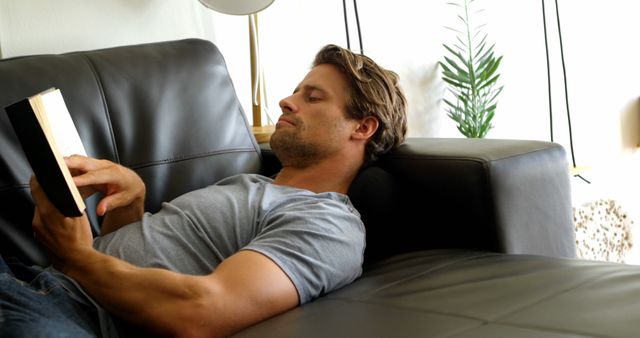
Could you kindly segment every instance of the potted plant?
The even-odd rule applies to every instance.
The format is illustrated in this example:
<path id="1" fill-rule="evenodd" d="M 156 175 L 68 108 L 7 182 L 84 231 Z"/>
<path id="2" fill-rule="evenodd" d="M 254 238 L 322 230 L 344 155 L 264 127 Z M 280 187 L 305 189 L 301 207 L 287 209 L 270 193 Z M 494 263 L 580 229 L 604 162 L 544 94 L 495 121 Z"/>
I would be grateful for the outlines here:
<path id="1" fill-rule="evenodd" d="M 465 136 L 469 138 L 484 138 L 493 126 L 491 123 L 497 106 L 498 97 L 504 86 L 498 86 L 497 81 L 499 77 L 498 69 L 503 56 L 495 57 L 494 52 L 495 43 L 488 47 L 487 40 L 487 34 L 482 32 L 483 25 L 472 27 L 471 23 L 470 6 L 475 0 L 464 0 L 460 3 L 448 3 L 460 8 L 462 13 L 458 17 L 463 25 L 461 29 L 446 27 L 457 33 L 456 42 L 452 45 L 443 44 L 447 52 L 444 58 L 444 62 L 438 62 L 442 68 L 442 79 L 446 83 L 449 92 L 453 94 L 454 100 L 443 99 L 448 116 L 457 123 L 458 130 Z"/>

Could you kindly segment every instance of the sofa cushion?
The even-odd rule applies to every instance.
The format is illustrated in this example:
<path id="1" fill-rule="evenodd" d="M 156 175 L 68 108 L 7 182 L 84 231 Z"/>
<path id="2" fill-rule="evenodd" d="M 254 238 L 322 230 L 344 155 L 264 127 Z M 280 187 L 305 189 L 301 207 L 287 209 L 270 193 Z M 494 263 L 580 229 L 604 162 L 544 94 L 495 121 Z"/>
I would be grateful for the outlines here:
<path id="1" fill-rule="evenodd" d="M 348 194 L 353 204 L 361 214 L 362 221 L 366 226 L 366 238 L 367 244 L 365 254 L 365 266 L 383 258 L 404 252 L 411 249 L 408 244 L 411 240 L 406 238 L 405 226 L 398 224 L 398 216 L 396 210 L 402 210 L 398 196 L 401 196 L 400 183 L 396 178 L 378 166 L 372 166 L 364 169 L 359 173 L 351 185 Z M 428 227 L 421 222 L 415 222 L 416 227 Z M 429 230 L 425 228 L 421 235 L 428 236 Z"/>
<path id="2" fill-rule="evenodd" d="M 520 255 L 454 250 L 432 250 L 400 255 L 370 266 L 356 282 L 312 303 L 261 323 L 240 333 L 235 337 L 308 337 L 453 337 L 457 338 L 508 337 L 637 337 L 637 315 L 640 311 L 640 303 L 636 300 L 640 292 L 640 267 L 619 264 L 529 255 Z"/>

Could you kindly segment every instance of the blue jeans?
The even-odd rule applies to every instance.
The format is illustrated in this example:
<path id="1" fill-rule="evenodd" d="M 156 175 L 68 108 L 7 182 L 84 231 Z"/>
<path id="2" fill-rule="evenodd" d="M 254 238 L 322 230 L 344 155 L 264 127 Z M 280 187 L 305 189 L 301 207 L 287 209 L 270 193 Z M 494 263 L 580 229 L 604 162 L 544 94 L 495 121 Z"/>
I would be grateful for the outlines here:
<path id="1" fill-rule="evenodd" d="M 100 329 L 95 307 L 77 300 L 72 296 L 58 279 L 49 272 L 38 267 L 29 267 L 16 261 L 4 260 L 0 255 L 0 337 L 100 337 Z"/>

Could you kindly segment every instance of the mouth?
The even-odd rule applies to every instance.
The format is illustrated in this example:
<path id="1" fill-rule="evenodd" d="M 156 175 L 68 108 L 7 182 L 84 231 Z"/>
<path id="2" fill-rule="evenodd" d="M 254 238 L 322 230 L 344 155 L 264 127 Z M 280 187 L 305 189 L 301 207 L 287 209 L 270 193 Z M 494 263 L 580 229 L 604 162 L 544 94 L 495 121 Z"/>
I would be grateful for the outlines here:
<path id="1" fill-rule="evenodd" d="M 281 116 L 278 120 L 276 124 L 276 126 L 287 125 L 295 126 L 296 125 L 294 121 L 290 119 L 283 116 Z"/>

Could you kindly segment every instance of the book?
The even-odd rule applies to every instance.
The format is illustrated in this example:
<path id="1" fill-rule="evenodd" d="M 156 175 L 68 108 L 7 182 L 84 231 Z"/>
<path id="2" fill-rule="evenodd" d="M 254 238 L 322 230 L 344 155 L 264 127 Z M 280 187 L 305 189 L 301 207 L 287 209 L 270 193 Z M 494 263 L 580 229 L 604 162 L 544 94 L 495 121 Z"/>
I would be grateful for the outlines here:
<path id="1" fill-rule="evenodd" d="M 79 191 L 73 181 L 72 176 L 65 162 L 64 157 L 77 154 L 86 156 L 86 152 L 63 98 L 61 91 L 55 88 L 51 88 L 42 92 L 21 100 L 4 108 L 30 165 L 44 192 L 55 207 L 64 215 L 68 217 L 82 215 L 86 207 Z"/>

